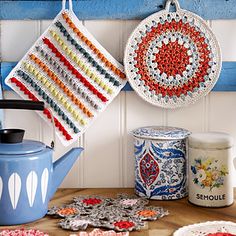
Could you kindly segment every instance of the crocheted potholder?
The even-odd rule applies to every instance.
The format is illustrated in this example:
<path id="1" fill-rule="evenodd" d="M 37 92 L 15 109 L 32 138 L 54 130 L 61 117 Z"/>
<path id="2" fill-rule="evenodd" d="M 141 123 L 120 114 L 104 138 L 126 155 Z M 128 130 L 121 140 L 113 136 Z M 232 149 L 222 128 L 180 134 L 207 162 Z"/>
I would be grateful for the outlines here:
<path id="1" fill-rule="evenodd" d="M 6 79 L 6 83 L 21 96 L 25 99 L 38 100 L 44 101 L 52 111 L 57 134 L 65 145 L 69 144 L 85 131 L 91 124 L 94 120 L 118 94 L 126 82 L 123 66 L 116 61 L 94 38 L 81 23 L 73 12 L 72 7 L 72 0 L 69 1 L 69 10 L 65 9 L 66 0 L 63 0 L 63 6 L 62 11 L 58 14 L 49 27 L 30 49 L 9 75 Z M 52 114 L 45 108 L 43 117 L 50 120 Z"/>
<path id="2" fill-rule="evenodd" d="M 131 35 L 126 46 L 124 61 L 126 74 L 132 87 L 143 99 L 152 104 L 166 108 L 175 108 L 185 106 L 193 103 L 209 93 L 215 84 L 220 74 L 221 66 L 221 54 L 220 47 L 215 36 L 204 20 L 194 13 L 181 9 L 177 0 L 168 0 L 165 9 L 150 16 L 141 22 Z M 175 3 L 176 8 L 176 12 L 170 12 L 170 4 Z"/>

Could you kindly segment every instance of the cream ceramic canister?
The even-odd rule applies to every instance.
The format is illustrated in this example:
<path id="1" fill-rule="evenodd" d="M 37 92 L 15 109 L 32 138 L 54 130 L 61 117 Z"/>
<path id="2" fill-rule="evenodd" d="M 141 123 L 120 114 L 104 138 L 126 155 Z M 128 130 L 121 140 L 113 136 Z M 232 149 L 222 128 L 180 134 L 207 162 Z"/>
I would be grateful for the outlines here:
<path id="1" fill-rule="evenodd" d="M 233 152 L 234 140 L 229 134 L 225 133 L 213 132 L 208 133 L 198 133 L 192 134 L 189 138 L 189 186 L 189 201 L 194 204 L 201 206 L 208 207 L 222 207 L 231 205 L 233 202 Z"/>
<path id="2" fill-rule="evenodd" d="M 159 200 L 170 200 L 179 199 L 187 196 L 187 154 L 187 138 L 190 134 L 189 131 L 181 128 L 157 126 L 150 127 L 145 127 L 139 128 L 133 131 L 135 152 L 134 151 L 135 159 L 135 188 L 136 194 L 142 197 Z"/>

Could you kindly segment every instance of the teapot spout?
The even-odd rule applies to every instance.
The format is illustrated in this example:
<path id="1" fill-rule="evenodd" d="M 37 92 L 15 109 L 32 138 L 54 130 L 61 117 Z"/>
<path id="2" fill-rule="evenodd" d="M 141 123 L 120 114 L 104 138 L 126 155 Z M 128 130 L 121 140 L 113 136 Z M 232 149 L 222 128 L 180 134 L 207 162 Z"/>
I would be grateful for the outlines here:
<path id="1" fill-rule="evenodd" d="M 52 186 L 50 192 L 50 199 L 54 194 L 67 174 L 70 170 L 77 159 L 83 150 L 83 148 L 72 148 L 70 151 L 63 155 L 63 156 L 53 163 L 53 169 L 52 182 Z"/>

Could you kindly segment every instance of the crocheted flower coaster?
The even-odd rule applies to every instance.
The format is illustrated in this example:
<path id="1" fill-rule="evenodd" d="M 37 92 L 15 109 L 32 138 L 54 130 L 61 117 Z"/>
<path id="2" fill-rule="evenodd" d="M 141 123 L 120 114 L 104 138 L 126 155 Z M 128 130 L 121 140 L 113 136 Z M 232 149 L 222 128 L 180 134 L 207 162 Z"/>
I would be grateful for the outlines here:
<path id="1" fill-rule="evenodd" d="M 88 215 L 92 212 L 90 210 L 86 208 L 80 207 L 78 205 L 72 204 L 68 204 L 70 205 L 64 205 L 60 207 L 53 206 L 53 207 L 48 210 L 47 214 L 50 215 L 57 217 L 65 218 L 66 217 L 82 215 Z"/>
<path id="2" fill-rule="evenodd" d="M 144 220 L 153 221 L 163 217 L 169 214 L 168 211 L 164 210 L 162 207 L 146 206 L 146 207 L 134 210 L 133 213 L 134 216 L 140 218 L 138 219 Z"/>
<path id="3" fill-rule="evenodd" d="M 135 196 L 130 196 L 126 194 L 118 194 L 117 197 L 117 199 L 115 199 L 114 205 L 116 205 L 120 208 L 132 209 L 136 208 L 143 207 L 149 203 L 150 202 L 146 199 Z"/>
<path id="4" fill-rule="evenodd" d="M 35 229 L 31 229 L 27 230 L 28 229 L 20 229 L 10 230 L 7 229 L 0 231 L 0 236 L 49 236 L 49 235 L 41 231 Z"/>
<path id="5" fill-rule="evenodd" d="M 129 196 L 125 194 L 120 194 L 115 198 L 106 198 L 98 196 L 89 196 L 85 195 L 76 197 L 73 199 L 74 203 L 66 205 L 59 207 L 55 207 L 55 206 L 48 210 L 48 215 L 57 216 L 64 218 L 59 224 L 61 228 L 70 230 L 75 231 L 82 230 L 86 230 L 89 226 L 94 227 L 99 227 L 111 229 L 115 229 L 117 231 L 129 231 L 138 230 L 144 226 L 144 221 L 149 220 L 156 220 L 169 214 L 167 211 L 160 207 L 148 206 L 147 205 L 149 201 L 136 196 Z"/>
<path id="6" fill-rule="evenodd" d="M 101 206 L 104 206 L 108 204 L 112 201 L 111 199 L 98 196 L 91 196 L 83 195 L 85 196 L 74 197 L 73 200 L 75 204 L 81 207 L 88 208 L 93 208 Z"/>
<path id="7" fill-rule="evenodd" d="M 91 226 L 99 224 L 99 222 L 94 222 L 87 216 L 82 217 L 80 216 L 77 216 L 73 217 L 68 217 L 63 220 L 62 219 L 59 223 L 59 226 L 64 229 L 70 230 L 74 231 L 85 230 L 91 225 Z"/>
<path id="8" fill-rule="evenodd" d="M 125 70 L 130 83 L 134 90 L 146 101 L 152 104 L 166 108 L 176 108 L 192 104 L 210 92 L 218 79 L 221 69 L 221 53 L 219 44 L 215 36 L 204 20 L 194 13 L 181 9 L 177 0 L 168 0 L 165 9 L 146 18 L 139 24 L 130 37 L 126 47 L 124 60 Z M 170 11 L 170 3 L 175 3 L 176 8 L 175 12 Z"/>
<path id="9" fill-rule="evenodd" d="M 139 219 L 134 217 L 130 217 L 124 218 L 118 217 L 109 221 L 106 221 L 102 222 L 101 227 L 107 228 L 109 229 L 113 229 L 117 231 L 123 232 L 124 231 L 130 231 L 139 230 L 144 227 L 145 223 Z"/>
<path id="10" fill-rule="evenodd" d="M 95 119 L 108 105 L 118 94 L 126 82 L 123 66 L 116 61 L 96 40 L 87 30 L 77 18 L 72 10 L 72 1 L 70 0 L 70 10 L 65 10 L 65 0 L 63 0 L 63 9 L 56 17 L 48 28 L 36 42 L 12 71 L 6 79 L 6 83 L 24 99 L 30 99 L 36 101 L 44 101 L 47 106 L 52 110 L 53 117 L 46 108 L 41 116 L 47 120 L 53 118 L 56 127 L 56 132 L 63 144 L 68 145 L 74 140 L 78 138 L 91 124 Z"/>
<path id="11" fill-rule="evenodd" d="M 100 229 L 94 229 L 93 231 L 88 233 L 89 232 L 81 232 L 77 235 L 73 235 L 76 236 L 129 236 L 129 232 L 122 232 L 116 233 L 116 232 L 112 230 L 106 231 L 104 231 Z"/>

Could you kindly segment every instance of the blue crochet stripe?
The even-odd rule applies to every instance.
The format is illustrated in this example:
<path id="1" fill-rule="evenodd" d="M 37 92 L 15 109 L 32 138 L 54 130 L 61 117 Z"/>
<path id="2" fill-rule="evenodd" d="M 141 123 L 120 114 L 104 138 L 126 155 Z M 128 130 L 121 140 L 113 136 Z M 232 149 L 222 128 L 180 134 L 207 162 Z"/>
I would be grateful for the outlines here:
<path id="1" fill-rule="evenodd" d="M 56 27 L 59 28 L 60 32 L 66 37 L 67 41 L 69 41 L 75 48 L 77 50 L 84 55 L 84 56 L 91 65 L 96 68 L 96 69 L 100 74 L 104 75 L 105 79 L 106 79 L 115 86 L 119 86 L 120 85 L 119 81 L 118 81 L 106 71 L 103 67 L 104 66 L 99 65 L 95 59 L 80 45 L 76 42 L 68 32 L 64 26 L 63 26 L 61 22 L 57 21 L 55 24 Z"/>
<path id="2" fill-rule="evenodd" d="M 33 89 L 47 102 L 54 111 L 58 113 L 58 114 L 70 127 L 74 132 L 75 133 L 79 133 L 79 130 L 69 118 L 60 108 L 53 100 L 53 99 L 44 92 L 40 86 L 35 83 L 33 79 L 27 74 L 23 71 L 19 70 L 17 72 L 18 76 L 19 76 L 23 79 L 29 84 L 30 84 Z"/>

